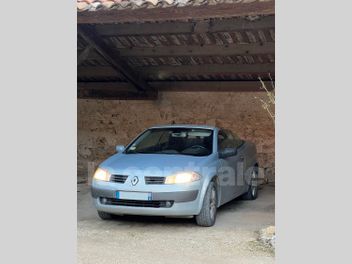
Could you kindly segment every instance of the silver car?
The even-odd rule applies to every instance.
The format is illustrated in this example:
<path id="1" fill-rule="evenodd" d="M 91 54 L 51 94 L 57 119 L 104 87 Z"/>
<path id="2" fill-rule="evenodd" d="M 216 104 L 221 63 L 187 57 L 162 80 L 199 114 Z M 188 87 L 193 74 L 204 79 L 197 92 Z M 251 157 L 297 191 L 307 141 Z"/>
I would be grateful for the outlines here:
<path id="1" fill-rule="evenodd" d="M 183 217 L 188 216 L 194 216 L 198 225 L 205 226 L 211 226 L 215 224 L 217 208 L 241 195 L 245 199 L 257 199 L 257 185 L 258 165 L 256 155 L 256 148 L 253 143 L 242 140 L 230 131 L 211 126 L 195 125 L 166 125 L 152 127 L 146 130 L 131 142 L 127 147 L 121 146 L 116 147 L 118 153 L 110 157 L 100 164 L 93 177 L 91 190 L 95 205 L 99 215 L 103 220 L 110 219 L 114 214 L 121 215 L 150 215 Z"/>

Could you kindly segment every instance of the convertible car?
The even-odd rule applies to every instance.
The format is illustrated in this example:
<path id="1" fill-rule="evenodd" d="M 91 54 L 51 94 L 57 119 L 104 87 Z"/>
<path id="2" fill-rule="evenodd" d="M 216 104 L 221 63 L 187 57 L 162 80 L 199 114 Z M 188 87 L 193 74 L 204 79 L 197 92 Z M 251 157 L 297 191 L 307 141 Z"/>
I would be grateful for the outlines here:
<path id="1" fill-rule="evenodd" d="M 117 153 L 100 164 L 95 173 L 92 182 L 92 194 L 95 206 L 101 219 L 110 219 L 114 214 L 121 215 L 151 215 L 183 217 L 188 216 L 195 216 L 196 223 L 201 226 L 211 226 L 215 224 L 217 208 L 239 196 L 245 199 L 254 200 L 257 196 L 257 185 L 258 165 L 256 155 L 256 148 L 253 143 L 242 140 L 230 131 L 211 126 L 191 125 L 166 125 L 152 127 L 146 130 L 125 147 L 120 145 L 116 147 Z"/>

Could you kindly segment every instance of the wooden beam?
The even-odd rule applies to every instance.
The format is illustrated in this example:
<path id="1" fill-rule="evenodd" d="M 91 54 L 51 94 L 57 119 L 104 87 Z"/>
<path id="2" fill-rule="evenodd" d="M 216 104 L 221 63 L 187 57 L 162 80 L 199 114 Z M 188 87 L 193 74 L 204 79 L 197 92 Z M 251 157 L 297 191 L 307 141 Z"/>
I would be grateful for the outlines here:
<path id="1" fill-rule="evenodd" d="M 243 44 L 220 45 L 190 46 L 168 46 L 152 48 L 141 48 L 121 49 L 120 51 L 122 56 L 139 56 L 144 57 L 157 56 L 212 56 L 210 55 L 219 56 L 244 55 L 251 54 L 271 54 L 275 53 L 275 43 L 269 42 L 261 44 L 259 43 Z"/>
<path id="2" fill-rule="evenodd" d="M 78 90 L 92 90 L 96 89 L 105 90 L 113 90 L 121 92 L 125 92 L 129 91 L 130 92 L 134 92 L 133 87 L 130 83 L 126 82 L 78 82 L 77 84 Z"/>
<path id="3" fill-rule="evenodd" d="M 204 19 L 213 18 L 222 18 L 246 16 L 266 15 L 275 14 L 275 1 L 255 1 L 243 3 L 226 3 L 211 5 L 176 7 L 178 6 L 163 8 L 143 8 L 133 9 L 129 8 L 120 10 L 119 9 L 109 10 L 86 11 L 77 13 L 77 23 L 82 24 L 117 23 L 129 23 L 162 21 L 179 20 Z"/>
<path id="4" fill-rule="evenodd" d="M 166 56 L 170 57 L 175 56 L 229 56 L 238 55 L 271 54 L 275 54 L 275 43 L 271 42 L 262 43 L 238 44 L 221 45 L 189 46 L 168 46 L 149 48 L 142 48 L 136 47 L 128 49 L 119 49 L 120 55 L 122 57 L 159 57 Z M 100 55 L 92 51 L 88 59 L 94 59 L 98 60 L 101 59 Z"/>
<path id="5" fill-rule="evenodd" d="M 112 100 L 154 100 L 158 99 L 158 96 L 156 92 L 151 93 L 131 92 L 118 92 L 114 91 L 96 90 L 91 90 L 87 91 L 78 91 L 77 99 L 91 99 Z"/>
<path id="6" fill-rule="evenodd" d="M 201 65 L 193 65 L 171 66 L 158 66 L 141 68 L 140 71 L 146 76 L 153 78 L 157 78 L 162 79 L 170 77 L 174 75 L 192 75 L 215 74 L 226 74 L 249 73 L 264 73 L 275 72 L 275 68 L 274 64 L 216 64 L 212 65 L 206 64 Z"/>
<path id="7" fill-rule="evenodd" d="M 77 69 L 77 73 L 78 77 L 93 77 L 97 78 L 112 77 L 120 77 L 119 73 L 116 72 L 112 67 L 108 66 L 78 66 Z"/>
<path id="8" fill-rule="evenodd" d="M 154 88 L 159 91 L 186 92 L 205 92 L 203 91 L 212 92 L 265 92 L 265 90 L 261 88 L 261 84 L 258 79 L 258 81 L 169 81 L 149 82 L 150 86 Z M 133 87 L 129 83 L 123 82 L 78 82 L 78 91 L 101 90 L 119 93 L 124 92 L 132 91 Z M 264 81 L 266 87 L 270 90 L 272 90 L 272 86 L 270 81 Z"/>
<path id="9" fill-rule="evenodd" d="M 162 66 L 140 67 L 136 68 L 145 79 L 151 78 L 155 78 L 164 79 L 170 77 L 174 75 L 191 75 L 214 74 L 235 74 L 242 73 L 240 74 L 253 73 L 271 73 L 275 72 L 275 64 L 215 64 L 213 65 L 205 64 L 203 65 L 193 65 L 171 66 Z M 78 76 L 93 77 L 101 77 L 99 78 L 116 76 L 114 69 L 110 67 L 106 66 L 91 66 L 93 67 L 84 66 L 83 68 L 81 65 L 78 69 Z"/>
<path id="10" fill-rule="evenodd" d="M 242 30 L 251 30 L 270 29 L 275 27 L 275 16 L 272 15 L 260 17 L 254 20 L 250 20 L 245 18 L 232 18 L 217 20 L 208 20 L 188 22 L 180 21 L 157 23 L 140 23 L 118 24 L 102 24 L 104 25 L 97 24 L 96 29 L 101 36 L 107 37 L 112 36 L 135 35 L 152 35 L 175 34 L 182 34 L 203 33 L 207 32 L 211 33 L 222 32 L 230 32 Z"/>
<path id="11" fill-rule="evenodd" d="M 96 31 L 93 25 L 82 25 L 78 27 L 79 35 L 92 47 L 110 64 L 113 69 L 119 72 L 139 91 L 146 91 L 151 89 L 147 83 L 143 80 L 141 76 L 135 73 L 115 49 L 111 49 L 102 39 Z"/>
<path id="12" fill-rule="evenodd" d="M 88 46 L 80 52 L 77 58 L 77 65 L 79 65 L 86 60 L 89 56 L 92 50 L 92 47 Z M 95 55 L 93 56 L 96 56 L 96 52 Z"/>
<path id="13" fill-rule="evenodd" d="M 265 92 L 265 90 L 261 89 L 261 85 L 259 81 L 198 81 L 178 81 L 176 82 L 151 82 L 150 84 L 154 87 L 160 91 L 187 92 L 196 92 L 194 91 L 201 92 Z M 271 82 L 263 81 L 268 89 L 272 90 Z"/>
<path id="14" fill-rule="evenodd" d="M 79 87 L 77 95 L 78 99 L 92 99 L 113 100 L 155 100 L 158 98 L 158 94 L 156 91 L 150 92 L 145 93 L 145 92 L 122 91 L 107 89 L 80 89 Z"/>

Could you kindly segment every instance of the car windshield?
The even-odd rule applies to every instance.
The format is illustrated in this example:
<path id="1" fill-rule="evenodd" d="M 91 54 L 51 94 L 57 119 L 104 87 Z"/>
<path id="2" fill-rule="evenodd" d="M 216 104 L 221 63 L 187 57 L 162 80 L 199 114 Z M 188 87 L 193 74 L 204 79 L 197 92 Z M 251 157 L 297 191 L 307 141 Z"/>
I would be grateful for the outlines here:
<path id="1" fill-rule="evenodd" d="M 149 129 L 141 135 L 127 147 L 125 154 L 133 154 L 137 153 L 152 154 L 166 154 L 183 155 L 204 156 L 211 155 L 213 148 L 213 131 L 209 129 L 189 128 L 157 128 L 153 129 Z"/>

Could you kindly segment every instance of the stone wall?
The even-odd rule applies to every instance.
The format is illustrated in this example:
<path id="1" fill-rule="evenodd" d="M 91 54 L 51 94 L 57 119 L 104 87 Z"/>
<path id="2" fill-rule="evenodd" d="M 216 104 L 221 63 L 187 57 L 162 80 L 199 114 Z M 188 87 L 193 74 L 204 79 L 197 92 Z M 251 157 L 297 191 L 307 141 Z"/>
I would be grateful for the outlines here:
<path id="1" fill-rule="evenodd" d="M 252 141 L 256 143 L 259 156 L 259 163 L 270 180 L 274 180 L 274 161 L 275 149 L 274 145 L 275 135 L 273 122 L 261 106 L 258 98 L 267 96 L 263 93 L 248 92 L 244 93 L 232 92 L 161 92 L 157 101 L 144 101 L 96 100 L 78 99 L 78 175 L 86 177 L 90 167 L 90 171 L 100 162 L 115 152 L 115 146 L 119 144 L 127 144 L 136 136 L 145 129 L 153 125 L 177 123 L 186 124 L 208 124 L 230 129 L 244 139 Z"/>

